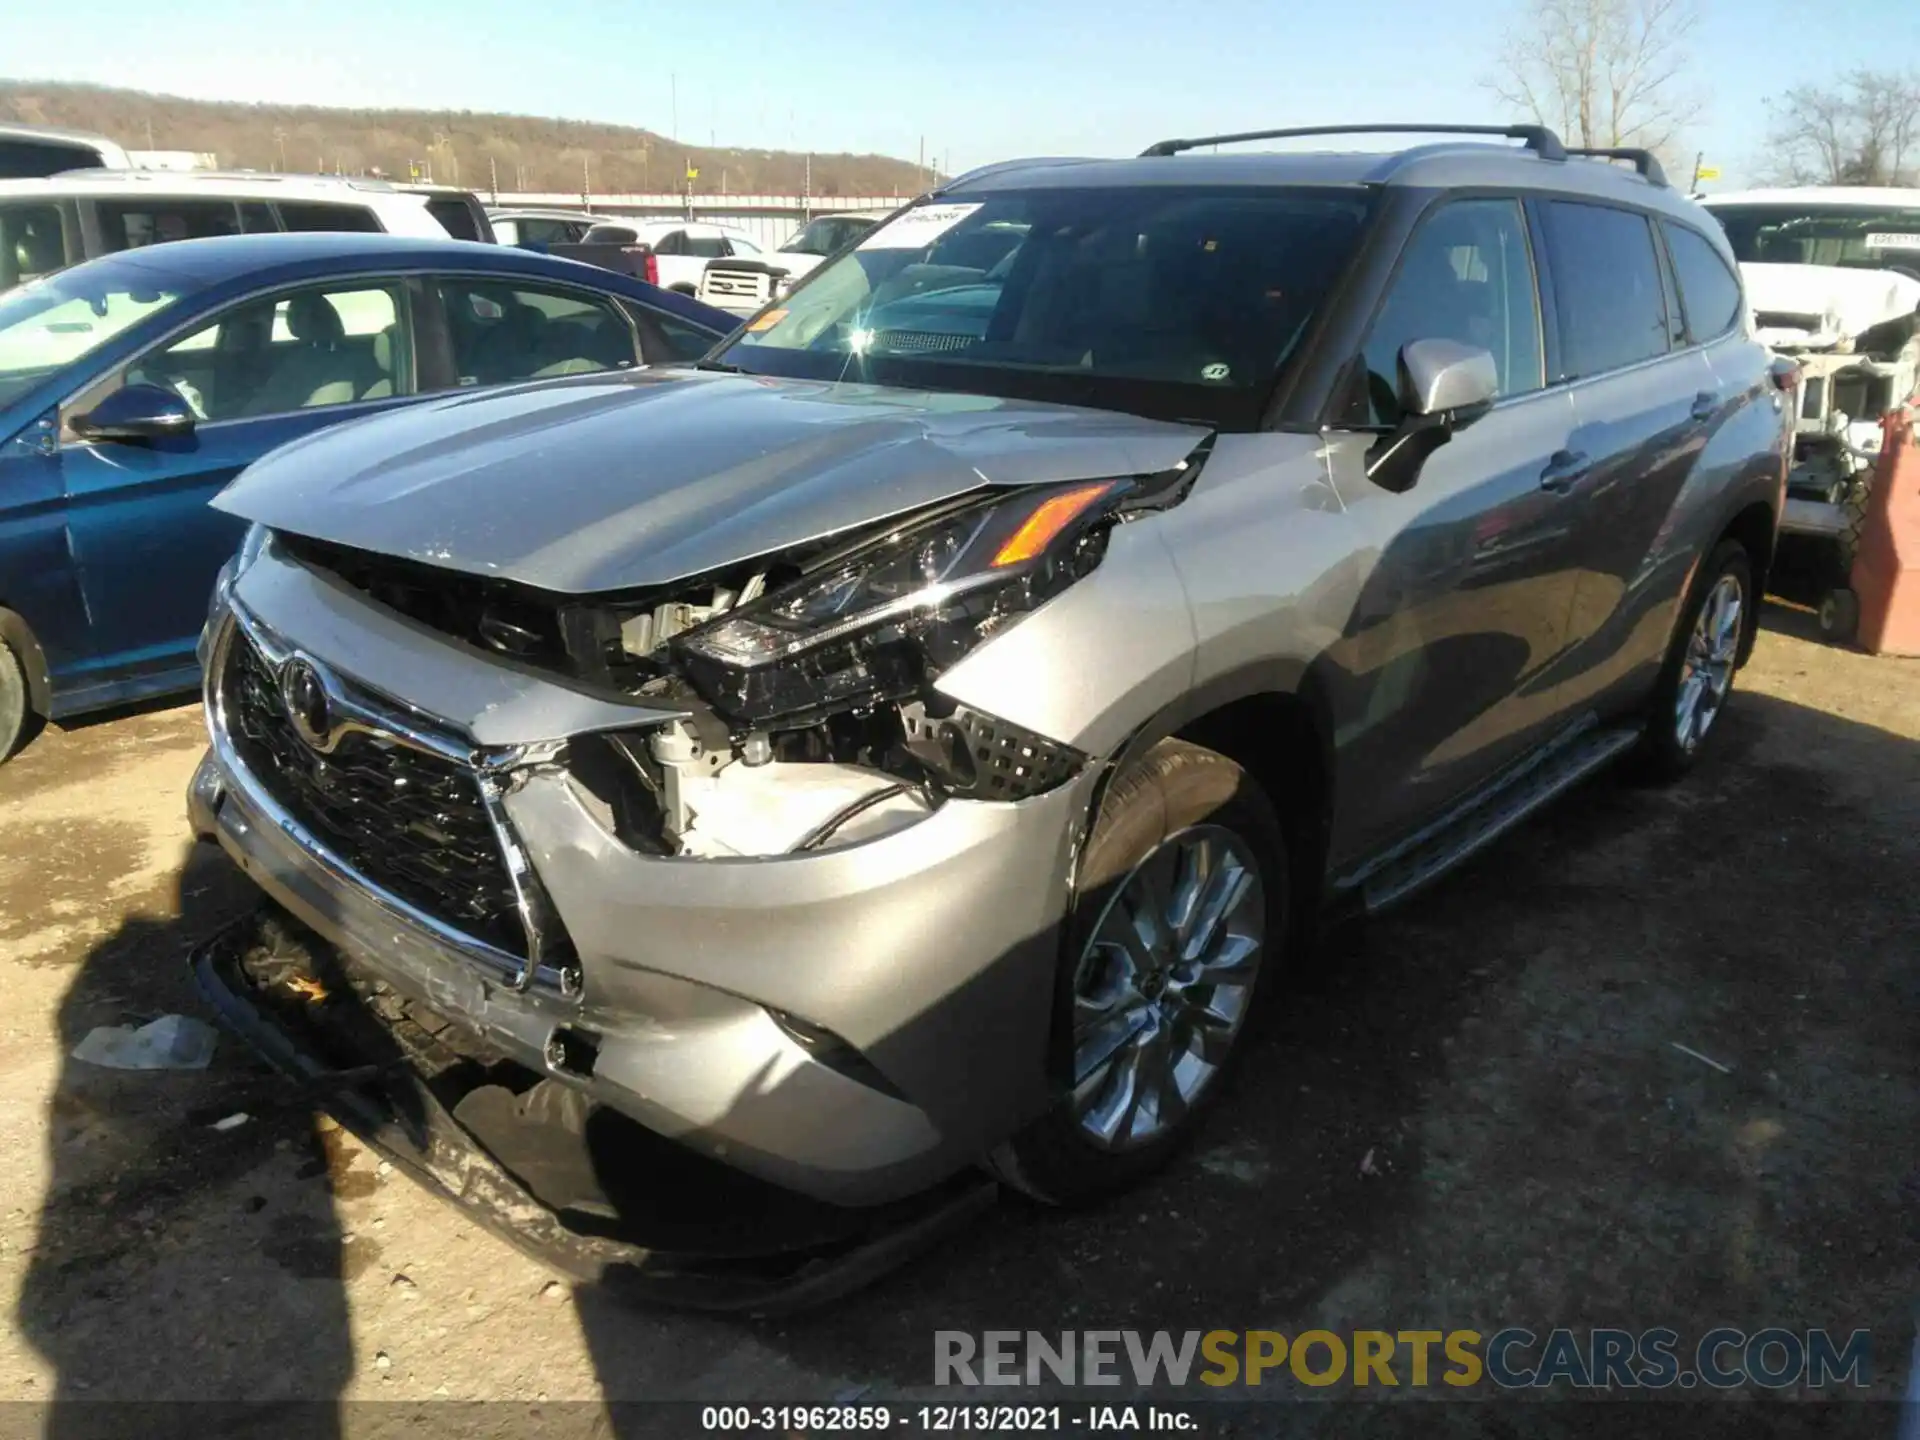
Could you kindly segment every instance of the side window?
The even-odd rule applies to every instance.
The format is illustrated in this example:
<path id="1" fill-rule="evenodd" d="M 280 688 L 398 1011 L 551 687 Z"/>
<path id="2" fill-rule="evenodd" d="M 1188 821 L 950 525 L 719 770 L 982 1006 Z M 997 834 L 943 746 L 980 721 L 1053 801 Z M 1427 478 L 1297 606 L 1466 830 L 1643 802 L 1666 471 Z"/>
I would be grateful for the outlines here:
<path id="1" fill-rule="evenodd" d="M 667 365 L 691 361 L 705 355 L 716 342 L 716 337 L 663 312 L 631 302 L 626 303 L 640 333 L 645 362 L 652 365 Z"/>
<path id="2" fill-rule="evenodd" d="M 1709 341 L 1726 333 L 1738 321 L 1743 304 L 1739 283 L 1715 247 L 1703 236 L 1687 226 L 1662 221 L 1678 282 L 1689 332 L 1695 341 Z"/>
<path id="3" fill-rule="evenodd" d="M 1670 346 L 1661 270 L 1647 218 L 1635 212 L 1584 203 L 1554 200 L 1546 202 L 1547 235 L 1563 343 L 1562 379 L 1596 375 L 1664 354 Z"/>
<path id="4" fill-rule="evenodd" d="M 135 201 L 98 201 L 95 207 L 105 251 L 118 251 L 171 241 L 238 234 L 239 226 L 235 203 L 226 200 L 145 198 Z"/>
<path id="5" fill-rule="evenodd" d="M 725 237 L 715 234 L 702 234 L 689 232 L 685 234 L 685 255 L 697 258 L 722 258 L 728 254 Z"/>
<path id="6" fill-rule="evenodd" d="M 286 230 L 310 232 L 380 232 L 382 228 L 372 211 L 362 206 L 326 203 L 281 203 L 277 206 Z"/>
<path id="7" fill-rule="evenodd" d="M 61 211 L 57 205 L 40 203 L 0 202 L 0 291 L 60 269 L 65 265 L 65 237 Z"/>
<path id="8" fill-rule="evenodd" d="M 1524 216 L 1516 199 L 1487 199 L 1449 202 L 1424 219 L 1411 240 L 1363 349 L 1370 423 L 1390 426 L 1400 420 L 1399 355 L 1406 344 L 1419 339 L 1446 339 L 1488 350 L 1494 356 L 1500 396 L 1523 394 L 1542 388 L 1542 331 Z"/>
<path id="9" fill-rule="evenodd" d="M 582 231 L 568 222 L 549 219 L 533 218 L 508 223 L 517 224 L 518 243 L 548 245 L 576 240 Z M 496 224 L 496 237 L 500 234 L 501 226 Z"/>
<path id="10" fill-rule="evenodd" d="M 436 284 L 444 311 L 459 386 L 481 386 L 632 367 L 638 362 L 632 325 L 613 300 L 576 291 L 551 289 L 491 280 L 454 278 Z"/>
<path id="11" fill-rule="evenodd" d="M 661 237 L 654 245 L 654 251 L 657 255 L 668 256 L 680 256 L 689 253 L 687 249 L 688 237 L 684 231 L 672 231 Z"/>
<path id="12" fill-rule="evenodd" d="M 126 381 L 159 384 L 183 395 L 203 420 L 214 422 L 280 414 L 321 406 L 344 405 L 414 392 L 411 332 L 399 290 L 385 286 L 353 286 L 337 283 L 243 303 L 193 333 L 139 358 L 126 370 Z"/>
<path id="13" fill-rule="evenodd" d="M 271 206 L 265 202 L 245 201 L 239 203 L 240 225 L 243 233 L 275 233 L 280 228 L 274 217 Z"/>

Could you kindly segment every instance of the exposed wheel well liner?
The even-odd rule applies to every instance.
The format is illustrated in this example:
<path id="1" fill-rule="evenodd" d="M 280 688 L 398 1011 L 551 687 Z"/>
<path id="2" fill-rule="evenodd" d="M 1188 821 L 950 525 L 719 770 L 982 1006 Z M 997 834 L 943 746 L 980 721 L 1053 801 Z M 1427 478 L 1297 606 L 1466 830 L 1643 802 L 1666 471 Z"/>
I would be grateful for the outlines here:
<path id="1" fill-rule="evenodd" d="M 1324 889 L 1333 804 L 1333 766 L 1330 732 L 1311 701 L 1298 693 L 1264 692 L 1245 695 L 1179 723 L 1175 737 L 1215 751 L 1238 763 L 1263 789 L 1285 828 L 1292 865 L 1296 925 L 1312 919 Z"/>

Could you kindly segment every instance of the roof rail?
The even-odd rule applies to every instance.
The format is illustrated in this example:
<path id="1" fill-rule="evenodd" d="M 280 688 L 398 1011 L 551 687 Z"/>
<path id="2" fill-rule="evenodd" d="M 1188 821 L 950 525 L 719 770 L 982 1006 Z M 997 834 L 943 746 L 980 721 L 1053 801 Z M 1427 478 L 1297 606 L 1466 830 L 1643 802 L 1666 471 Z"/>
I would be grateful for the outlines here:
<path id="1" fill-rule="evenodd" d="M 1174 155 L 1198 147 L 1272 139 L 1352 134 L 1454 134 L 1487 135 L 1524 141 L 1527 148 L 1546 160 L 1563 161 L 1568 153 L 1559 137 L 1550 128 L 1540 125 L 1499 126 L 1389 123 L 1299 127 L 1185 139 L 1171 139 L 1158 142 L 1142 152 L 1142 158 Z"/>
<path id="2" fill-rule="evenodd" d="M 1649 150 L 1638 148 L 1575 148 L 1568 151 L 1569 155 L 1575 156 L 1630 161 L 1640 175 L 1656 186 L 1668 187 L 1670 183 L 1658 159 Z"/>

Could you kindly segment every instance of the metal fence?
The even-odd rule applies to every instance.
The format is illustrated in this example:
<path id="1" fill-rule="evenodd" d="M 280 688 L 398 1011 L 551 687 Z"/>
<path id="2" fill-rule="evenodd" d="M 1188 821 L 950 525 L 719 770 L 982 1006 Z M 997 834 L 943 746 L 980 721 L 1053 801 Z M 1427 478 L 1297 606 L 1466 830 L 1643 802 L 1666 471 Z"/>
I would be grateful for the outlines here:
<path id="1" fill-rule="evenodd" d="M 580 193 L 481 193 L 489 208 L 564 209 L 638 218 L 694 218 L 744 231 L 765 247 L 773 248 L 784 242 L 814 216 L 852 211 L 892 211 L 912 197 L 892 196 L 688 195 L 676 193 L 640 194 L 596 194 L 583 198 Z"/>

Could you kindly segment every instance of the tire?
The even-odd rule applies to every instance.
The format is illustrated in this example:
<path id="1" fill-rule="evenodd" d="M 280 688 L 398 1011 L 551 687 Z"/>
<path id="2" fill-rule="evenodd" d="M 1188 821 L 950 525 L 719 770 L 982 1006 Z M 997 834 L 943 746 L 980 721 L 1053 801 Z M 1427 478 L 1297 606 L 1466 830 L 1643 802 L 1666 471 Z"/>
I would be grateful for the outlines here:
<path id="1" fill-rule="evenodd" d="M 1718 730 L 1717 718 L 1730 699 L 1745 635 L 1756 622 L 1757 606 L 1750 560 L 1742 544 L 1728 538 L 1717 545 L 1702 566 L 1689 593 L 1649 706 L 1646 731 L 1636 752 L 1636 769 L 1642 778 L 1657 783 L 1673 782 L 1692 768 L 1708 739 Z M 1694 695 L 1693 723 L 1683 732 L 1681 713 L 1692 671 L 1688 656 L 1709 609 L 1728 582 L 1737 587 L 1738 612 L 1733 618 L 1732 635 L 1710 636 L 1708 653 L 1712 655 L 1702 691 Z M 1731 652 L 1723 655 L 1719 647 L 1731 643 Z"/>
<path id="2" fill-rule="evenodd" d="M 1858 595 L 1850 589 L 1834 589 L 1824 596 L 1818 614 L 1818 621 L 1823 636 L 1838 643 L 1850 642 L 1857 630 L 1860 616 Z"/>
<path id="3" fill-rule="evenodd" d="M 37 718 L 31 704 L 25 668 L 19 655 L 4 638 L 0 638 L 0 763 L 4 763 L 22 747 L 36 727 Z"/>
<path id="4" fill-rule="evenodd" d="M 1164 1164 L 1190 1140 L 1220 1095 L 1240 1051 L 1257 996 L 1274 988 L 1289 932 L 1291 898 L 1284 831 L 1267 797 L 1239 766 L 1216 752 L 1172 739 L 1162 742 L 1112 780 L 1085 852 L 1056 987 L 1056 1069 L 1062 1088 L 1050 1110 L 991 1152 L 986 1167 L 1005 1183 L 1049 1204 L 1087 1204 L 1128 1188 Z M 1190 924 L 1149 927 L 1173 944 L 1159 950 L 1114 928 L 1153 913 L 1190 916 Z M 1144 896 L 1197 896 L 1191 907 L 1141 905 Z M 1110 1065 L 1089 1059 L 1103 1044 L 1115 1048 Z M 1204 980 L 1209 963 L 1233 979 Z M 1076 1069 L 1088 1080 L 1076 1096 Z M 1220 924 L 1205 922 L 1218 909 Z"/>
<path id="5" fill-rule="evenodd" d="M 1852 568 L 1859 551 L 1872 493 L 1873 472 L 1869 471 L 1852 481 L 1841 503 L 1844 528 L 1834 539 L 1835 587 L 1840 588 L 1850 587 Z"/>

